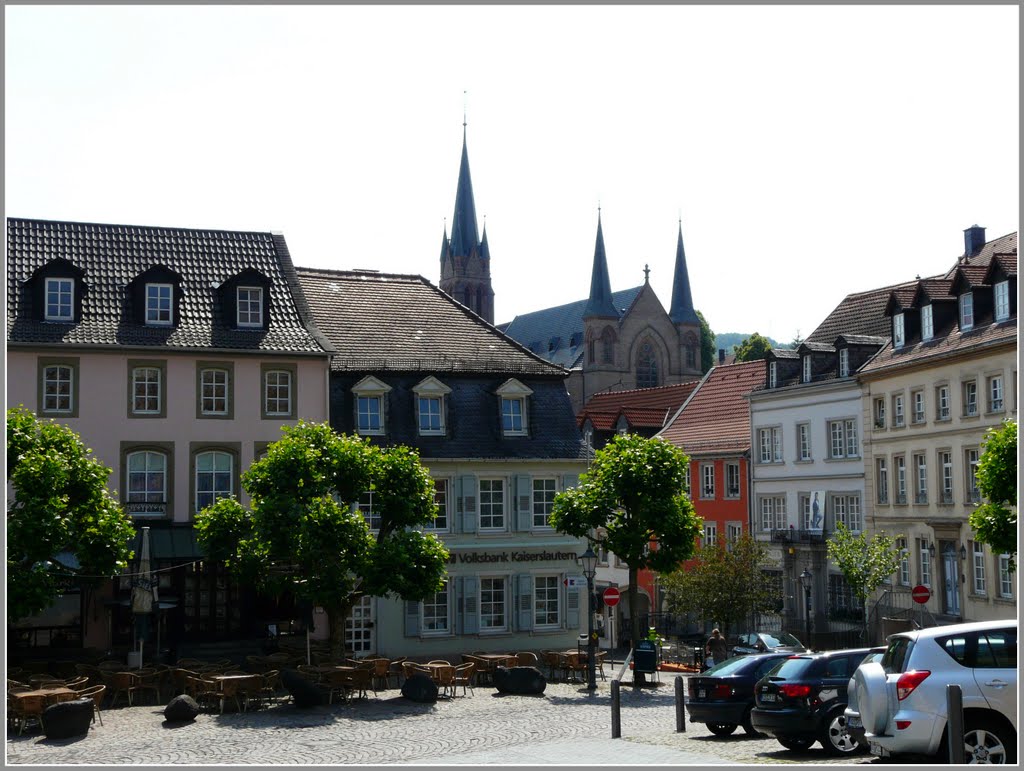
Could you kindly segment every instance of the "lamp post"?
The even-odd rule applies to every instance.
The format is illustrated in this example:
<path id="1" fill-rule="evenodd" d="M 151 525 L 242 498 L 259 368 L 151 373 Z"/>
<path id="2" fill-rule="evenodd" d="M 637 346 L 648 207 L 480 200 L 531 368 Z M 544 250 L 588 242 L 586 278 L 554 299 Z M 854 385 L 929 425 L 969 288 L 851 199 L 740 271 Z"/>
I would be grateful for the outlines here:
<path id="1" fill-rule="evenodd" d="M 812 575 L 810 571 L 805 567 L 799 578 L 802 585 L 805 591 L 805 608 L 806 640 L 805 644 L 809 649 L 811 646 L 811 595 Z"/>
<path id="2" fill-rule="evenodd" d="M 596 689 L 595 645 L 596 637 L 594 630 L 594 605 L 593 584 L 598 558 L 589 544 L 587 549 L 579 558 L 583 568 L 584 575 L 587 580 L 587 589 L 588 601 L 587 605 L 588 631 L 587 649 L 588 657 L 587 673 L 588 673 L 587 689 L 592 690 Z"/>

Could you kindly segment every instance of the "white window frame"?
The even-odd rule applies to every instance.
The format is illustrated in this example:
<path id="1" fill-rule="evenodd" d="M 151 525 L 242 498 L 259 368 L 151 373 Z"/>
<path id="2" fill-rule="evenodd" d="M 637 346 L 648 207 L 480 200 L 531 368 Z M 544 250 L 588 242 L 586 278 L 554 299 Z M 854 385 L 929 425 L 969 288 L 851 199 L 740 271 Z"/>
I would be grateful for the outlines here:
<path id="1" fill-rule="evenodd" d="M 700 464 L 701 476 L 701 481 L 700 498 L 705 499 L 715 499 L 715 467 L 713 462 Z"/>
<path id="2" fill-rule="evenodd" d="M 160 414 L 162 398 L 162 371 L 160 367 L 141 365 L 132 368 L 132 414 L 143 415 Z M 140 398 L 144 406 L 140 409 L 139 404 Z M 149 378 L 151 374 L 155 374 L 155 378 Z M 145 373 L 145 377 L 140 376 Z"/>
<path id="3" fill-rule="evenodd" d="M 833 508 L 833 527 L 842 522 L 851 533 L 860 533 L 863 528 L 863 520 L 860 496 L 856 494 L 836 494 L 831 496 L 831 504 Z"/>
<path id="4" fill-rule="evenodd" d="M 931 559 L 928 547 L 928 542 L 923 539 L 919 539 L 919 546 L 920 568 L 921 583 L 926 586 L 931 586 Z"/>
<path id="5" fill-rule="evenodd" d="M 375 511 L 373 503 L 374 493 L 372 489 L 361 492 L 357 504 L 357 509 L 361 513 L 369 528 L 374 533 L 379 532 L 381 524 L 381 516 Z"/>
<path id="6" fill-rule="evenodd" d="M 787 525 L 786 500 L 786 495 L 764 495 L 759 498 L 759 507 L 760 521 L 762 532 L 770 532 L 774 530 L 785 530 Z"/>
<path id="7" fill-rule="evenodd" d="M 918 389 L 911 392 L 912 411 L 911 418 L 912 423 L 917 424 L 925 423 L 926 418 L 926 408 L 924 400 L 924 393 L 923 389 Z"/>
<path id="8" fill-rule="evenodd" d="M 127 503 L 167 503 L 167 488 L 168 458 L 167 453 L 159 451 L 146 449 L 141 449 L 130 452 L 125 455 Z M 138 478 L 140 474 L 142 479 L 142 490 L 133 491 L 132 486 L 133 478 Z M 159 477 L 159 489 L 150 489 L 151 477 Z M 137 460 L 141 460 L 143 468 L 133 468 Z M 158 460 L 159 464 L 154 463 Z"/>
<path id="9" fill-rule="evenodd" d="M 75 302 L 75 280 L 67 277 L 54 277 L 45 279 L 44 296 L 44 317 L 45 321 L 62 322 L 70 322 L 74 320 Z M 51 292 L 55 298 L 51 303 Z M 55 309 L 56 313 L 51 313 L 51 307 Z"/>
<path id="10" fill-rule="evenodd" d="M 797 423 L 798 441 L 798 461 L 812 461 L 811 437 L 810 423 Z"/>
<path id="11" fill-rule="evenodd" d="M 561 583 L 562 575 L 546 573 L 533 575 L 532 625 L 534 630 L 552 630 L 561 628 L 562 618 Z"/>
<path id="12" fill-rule="evenodd" d="M 812 511 L 810 494 L 800 494 L 798 497 L 799 520 L 801 524 L 801 529 L 806 531 L 811 529 Z"/>
<path id="13" fill-rule="evenodd" d="M 528 397 L 532 395 L 533 391 L 512 377 L 501 385 L 496 392 L 499 398 L 500 420 L 503 435 L 507 437 L 512 436 L 524 436 L 528 434 L 529 421 L 528 408 Z M 515 409 L 516 404 L 519 411 L 517 416 Z"/>
<path id="14" fill-rule="evenodd" d="M 954 477 L 952 455 L 951 450 L 938 450 L 938 457 L 940 472 L 940 494 L 939 503 L 953 503 L 953 481 Z"/>
<path id="15" fill-rule="evenodd" d="M 234 495 L 234 456 L 228 452 L 213 449 L 196 453 L 195 460 L 194 497 L 194 511 L 198 512 L 215 502 L 220 498 Z M 212 475 L 211 491 L 201 491 L 200 475 Z M 210 457 L 213 461 L 213 468 L 209 470 L 201 469 L 202 458 Z M 218 475 L 227 474 L 228 484 L 227 488 L 218 487 Z M 217 461 L 227 458 L 227 471 L 217 467 Z M 211 502 L 200 505 L 200 496 L 212 497 Z"/>
<path id="16" fill-rule="evenodd" d="M 944 384 L 936 386 L 936 421 L 943 421 L 951 419 L 950 392 L 948 384 Z"/>
<path id="17" fill-rule="evenodd" d="M 921 333 L 922 341 L 930 340 L 934 335 L 934 325 L 933 306 L 929 304 L 921 307 Z"/>
<path id="18" fill-rule="evenodd" d="M 491 477 L 478 479 L 478 520 L 480 532 L 504 532 L 507 528 L 508 519 L 507 510 L 507 480 L 502 477 Z M 486 514 L 489 524 L 485 525 L 485 506 L 488 513 Z M 500 499 L 495 500 L 496 493 L 500 493 Z M 496 519 L 501 521 L 495 524 Z"/>
<path id="19" fill-rule="evenodd" d="M 976 448 L 965 448 L 964 452 L 965 458 L 965 503 L 979 503 L 981 500 L 980 488 L 978 487 L 976 474 L 980 458 L 980 450 Z"/>
<path id="20" fill-rule="evenodd" d="M 876 397 L 873 401 L 874 408 L 873 413 L 874 427 L 877 429 L 884 429 L 886 425 L 886 401 L 884 396 L 880 397 Z"/>
<path id="21" fill-rule="evenodd" d="M 43 367 L 43 396 L 42 413 L 59 414 L 74 413 L 74 398 L 75 390 L 74 386 L 75 368 L 68 364 L 48 364 Z M 52 384 L 54 393 L 47 392 Z"/>
<path id="22" fill-rule="evenodd" d="M 345 641 L 346 649 L 357 655 L 371 652 L 375 649 L 374 636 L 375 619 L 374 604 L 374 598 L 370 596 L 363 596 L 355 602 L 345 620 Z"/>
<path id="23" fill-rule="evenodd" d="M 887 457 L 876 457 L 876 501 L 880 504 L 889 504 L 889 485 Z"/>
<path id="24" fill-rule="evenodd" d="M 987 596 L 987 578 L 985 564 L 984 546 L 981 542 L 974 541 L 972 544 L 972 555 L 973 593 L 982 596 Z"/>
<path id="25" fill-rule="evenodd" d="M 962 385 L 963 413 L 963 417 L 974 417 L 978 415 L 978 393 L 977 380 L 972 379 L 964 381 Z"/>
<path id="26" fill-rule="evenodd" d="M 436 532 L 444 532 L 448 530 L 449 516 L 450 495 L 452 488 L 450 478 L 436 478 L 433 480 L 435 489 L 434 494 L 434 501 L 437 506 L 437 514 L 436 518 L 425 524 L 424 529 Z"/>
<path id="27" fill-rule="evenodd" d="M 1003 383 L 1003 375 L 994 375 L 988 377 L 988 385 L 987 389 L 988 395 L 988 412 L 993 413 L 999 413 L 1005 411 L 1005 405 Z"/>
<path id="28" fill-rule="evenodd" d="M 895 486 L 894 495 L 894 504 L 907 504 L 906 464 L 904 455 L 900 454 L 893 456 L 893 462 Z"/>
<path id="29" fill-rule="evenodd" d="M 706 547 L 713 547 L 717 542 L 717 522 L 704 520 L 704 534 L 703 545 Z"/>
<path id="30" fill-rule="evenodd" d="M 901 586 L 910 586 L 911 578 L 909 551 L 906 538 L 899 538 L 897 542 L 898 551 L 900 559 L 898 570 L 898 581 Z"/>
<path id="31" fill-rule="evenodd" d="M 1008 280 L 1003 280 L 995 284 L 993 288 L 994 317 L 994 321 L 998 322 L 1003 321 L 1008 319 L 1010 315 L 1009 288 L 1009 284 Z"/>
<path id="32" fill-rule="evenodd" d="M 812 373 L 812 358 L 810 354 L 802 356 L 802 382 L 807 383 L 811 383 Z"/>
<path id="33" fill-rule="evenodd" d="M 851 459 L 860 457 L 860 451 L 857 432 L 857 420 L 848 418 L 828 420 L 829 448 L 829 459 Z"/>
<path id="34" fill-rule="evenodd" d="M 365 436 L 384 436 L 387 430 L 386 405 L 386 396 L 392 390 L 390 386 L 373 376 L 366 376 L 350 389 L 354 395 L 354 416 L 356 433 Z M 373 425 L 373 417 L 377 417 L 377 426 Z M 376 405 L 376 411 L 372 408 Z"/>
<path id="35" fill-rule="evenodd" d="M 841 348 L 839 352 L 839 377 L 848 377 L 850 373 L 849 358 L 849 348 Z"/>
<path id="36" fill-rule="evenodd" d="M 742 491 L 742 483 L 740 473 L 740 463 L 736 461 L 728 461 L 724 463 L 725 469 L 725 498 L 730 499 L 737 499 L 741 497 Z"/>
<path id="37" fill-rule="evenodd" d="M 292 372 L 288 370 L 266 370 L 264 374 L 264 411 L 267 416 L 288 416 L 292 414 L 292 397 L 293 391 Z M 284 376 L 284 382 L 281 381 L 281 376 Z M 284 409 L 280 408 L 283 401 Z M 271 382 L 275 378 L 277 382 Z M 276 392 L 272 395 L 272 389 Z M 284 391 L 284 397 L 280 394 Z M 271 409 L 273 403 L 275 408 Z"/>
<path id="38" fill-rule="evenodd" d="M 778 379 L 777 376 L 777 361 L 770 361 L 768 367 L 768 387 L 772 389 L 776 388 Z"/>
<path id="39" fill-rule="evenodd" d="M 509 626 L 509 585 L 508 576 L 502 575 L 486 575 L 480 577 L 479 626 L 480 634 L 508 632 Z M 496 614 L 492 608 L 497 604 L 496 599 L 485 599 L 485 592 L 491 592 L 495 590 L 485 588 L 487 584 L 496 583 L 500 588 L 500 596 L 501 611 L 500 624 L 493 623 Z M 485 613 L 487 608 L 491 608 L 491 612 Z"/>
<path id="40" fill-rule="evenodd" d="M 893 314 L 892 320 L 893 324 L 893 348 L 902 348 L 905 344 L 905 328 L 904 313 Z"/>
<path id="41" fill-rule="evenodd" d="M 781 428 L 778 426 L 758 428 L 759 446 L 759 462 L 763 464 L 778 463 L 783 462 L 781 444 Z"/>
<path id="42" fill-rule="evenodd" d="M 961 331 L 966 331 L 972 329 L 974 325 L 973 292 L 964 292 L 958 299 L 960 326 Z"/>
<path id="43" fill-rule="evenodd" d="M 200 412 L 204 415 L 216 415 L 220 416 L 229 414 L 230 384 L 230 371 L 224 368 L 212 367 L 205 367 L 200 372 Z M 217 409 L 219 401 L 224 403 L 222 409 Z M 223 382 L 219 382 L 218 376 L 223 376 Z M 211 388 L 211 394 L 207 395 L 207 388 Z"/>
<path id="44" fill-rule="evenodd" d="M 452 612 L 452 594 L 449 590 L 449 583 L 446 581 L 443 589 L 420 603 L 420 634 L 424 637 L 447 637 L 453 635 Z"/>
<path id="45" fill-rule="evenodd" d="M 730 523 L 726 523 L 726 538 L 728 544 L 734 544 L 742 535 L 742 524 L 729 522 Z"/>
<path id="46" fill-rule="evenodd" d="M 537 529 L 543 528 L 551 529 L 549 519 L 553 506 L 554 497 L 558 492 L 558 486 L 557 479 L 553 477 L 533 477 L 531 484 L 531 516 L 532 528 Z"/>
<path id="47" fill-rule="evenodd" d="M 905 423 L 904 397 L 902 393 L 893 394 L 893 428 L 899 428 L 904 427 Z"/>
<path id="48" fill-rule="evenodd" d="M 155 326 L 173 326 L 173 316 L 174 304 L 173 300 L 174 288 L 173 284 L 157 283 L 146 283 L 145 288 L 145 324 Z"/>
<path id="49" fill-rule="evenodd" d="M 237 286 L 236 291 L 236 323 L 239 328 L 255 328 L 263 326 L 263 309 L 264 305 L 263 292 L 263 287 L 257 286 Z"/>
<path id="50" fill-rule="evenodd" d="M 1010 557 L 1008 554 L 999 554 L 997 562 L 998 566 L 1000 587 L 999 592 L 1000 599 L 1011 599 L 1013 596 L 1013 582 L 1012 575 L 1009 569 Z"/>
<path id="51" fill-rule="evenodd" d="M 917 504 L 926 504 L 928 499 L 927 493 L 928 489 L 927 458 L 926 453 L 915 453 L 912 457 L 914 466 L 915 486 L 915 495 L 914 502 Z"/>
<path id="52" fill-rule="evenodd" d="M 446 432 L 447 397 L 451 392 L 451 388 L 430 375 L 413 388 L 415 400 L 416 416 L 419 435 L 424 436 L 443 436 Z M 436 417 L 436 423 L 430 419 Z M 427 411 L 423 412 L 426 405 Z M 426 423 L 423 418 L 428 418 Z"/>

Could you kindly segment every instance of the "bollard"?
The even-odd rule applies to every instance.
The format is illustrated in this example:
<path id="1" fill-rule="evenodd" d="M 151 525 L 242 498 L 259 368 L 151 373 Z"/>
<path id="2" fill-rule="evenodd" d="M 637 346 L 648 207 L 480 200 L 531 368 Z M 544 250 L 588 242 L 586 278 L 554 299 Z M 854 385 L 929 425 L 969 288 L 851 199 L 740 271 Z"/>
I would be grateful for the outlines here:
<path id="1" fill-rule="evenodd" d="M 965 764 L 964 725 L 962 703 L 962 694 L 961 687 L 957 684 L 946 684 L 947 710 L 947 735 L 949 758 L 949 764 Z"/>
<path id="2" fill-rule="evenodd" d="M 614 679 L 611 683 L 611 696 L 612 738 L 621 738 L 620 701 L 620 682 Z"/>
<path id="3" fill-rule="evenodd" d="M 682 676 L 677 676 L 674 683 L 675 691 L 676 727 L 676 732 L 685 732 L 685 697 L 684 684 Z"/>

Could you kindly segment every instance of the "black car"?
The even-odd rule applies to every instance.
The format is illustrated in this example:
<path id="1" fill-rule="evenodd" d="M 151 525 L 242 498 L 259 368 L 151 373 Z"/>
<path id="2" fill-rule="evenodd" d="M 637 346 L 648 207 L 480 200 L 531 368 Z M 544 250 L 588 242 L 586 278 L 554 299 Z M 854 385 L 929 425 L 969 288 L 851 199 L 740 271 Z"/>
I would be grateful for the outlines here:
<path id="1" fill-rule="evenodd" d="M 736 656 L 775 651 L 780 651 L 794 653 L 803 653 L 809 650 L 798 639 L 791 634 L 784 632 L 756 632 L 738 636 L 736 644 L 732 649 L 732 655 Z"/>
<path id="2" fill-rule="evenodd" d="M 776 663 L 792 654 L 788 653 L 769 653 L 728 659 L 704 672 L 688 678 L 688 709 L 691 722 L 705 723 L 710 731 L 717 736 L 728 736 L 741 726 L 748 735 L 758 735 L 750 723 L 750 712 L 754 705 L 754 686 Z"/>
<path id="3" fill-rule="evenodd" d="M 828 755 L 846 755 L 866 751 L 866 747 L 849 735 L 844 714 L 846 706 L 849 680 L 870 649 L 858 648 L 814 654 L 793 654 L 777 663 L 755 686 L 755 706 L 750 716 L 753 730 L 773 736 L 786 748 L 792 750 L 806 750 L 816 741 L 820 742 Z"/>

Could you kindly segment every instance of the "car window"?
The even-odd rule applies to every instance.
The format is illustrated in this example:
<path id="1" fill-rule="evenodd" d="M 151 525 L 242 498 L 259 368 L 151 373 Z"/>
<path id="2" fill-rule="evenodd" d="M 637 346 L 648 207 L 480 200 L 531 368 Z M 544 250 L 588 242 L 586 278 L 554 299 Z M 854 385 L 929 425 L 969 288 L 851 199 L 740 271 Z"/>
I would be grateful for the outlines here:
<path id="1" fill-rule="evenodd" d="M 758 664 L 753 677 L 758 680 L 765 676 L 771 670 L 779 664 L 782 659 L 776 658 L 772 658 Z"/>
<path id="2" fill-rule="evenodd" d="M 847 657 L 838 657 L 827 660 L 824 676 L 828 678 L 846 677 L 850 677 L 850 659 Z"/>
<path id="3" fill-rule="evenodd" d="M 783 632 L 778 633 L 766 634 L 761 635 L 769 647 L 788 646 L 796 646 L 800 645 L 799 641 L 790 634 Z"/>
<path id="4" fill-rule="evenodd" d="M 978 646 L 975 666 L 982 668 L 1017 668 L 1016 643 L 1016 630 L 995 630 L 979 633 Z"/>
<path id="5" fill-rule="evenodd" d="M 710 668 L 703 673 L 704 676 L 717 676 L 733 674 L 737 670 L 741 668 L 749 663 L 749 658 L 740 656 L 728 659 L 725 661 Z"/>
<path id="6" fill-rule="evenodd" d="M 768 672 L 768 676 L 790 679 L 794 679 L 802 677 L 810 673 L 814 660 L 807 657 L 791 657 L 780 660 L 777 665 Z"/>
<path id="7" fill-rule="evenodd" d="M 946 654 L 962 666 L 971 666 L 969 662 L 970 649 L 975 647 L 976 643 L 976 635 L 972 634 L 966 635 L 960 634 L 943 637 L 937 637 L 936 641 Z"/>
<path id="8" fill-rule="evenodd" d="M 888 648 L 884 654 L 881 662 L 884 670 L 887 674 L 902 673 L 909 658 L 910 653 L 915 645 L 911 639 L 904 637 L 895 637 L 890 640 Z"/>

